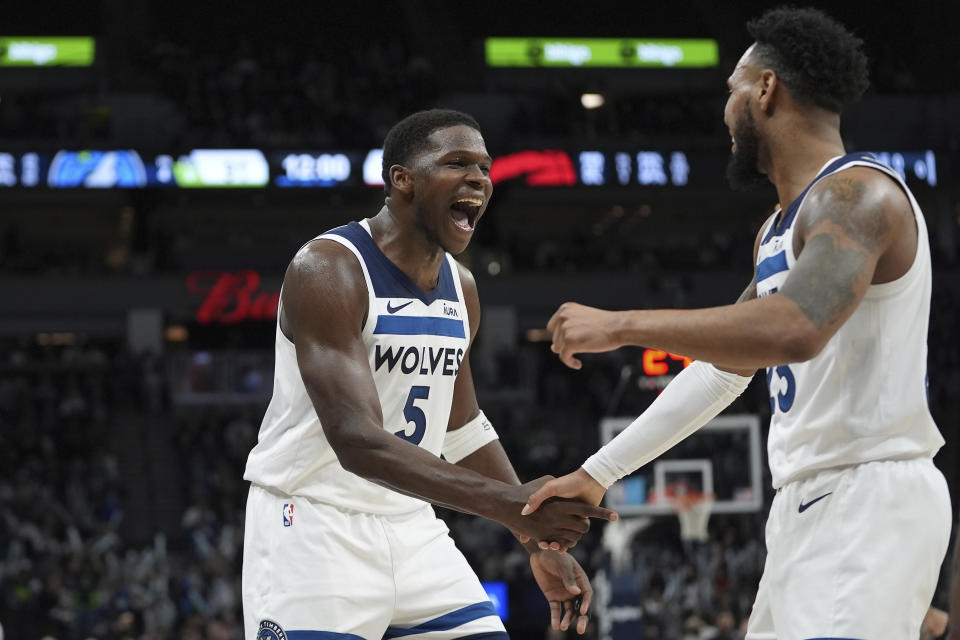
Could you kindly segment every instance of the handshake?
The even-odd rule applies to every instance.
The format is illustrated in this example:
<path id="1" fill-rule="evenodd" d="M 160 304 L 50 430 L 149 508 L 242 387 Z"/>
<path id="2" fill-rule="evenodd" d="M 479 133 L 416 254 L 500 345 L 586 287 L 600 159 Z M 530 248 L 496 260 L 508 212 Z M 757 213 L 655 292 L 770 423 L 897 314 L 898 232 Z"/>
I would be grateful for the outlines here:
<path id="1" fill-rule="evenodd" d="M 546 476 L 518 486 L 509 487 L 506 497 L 494 518 L 508 528 L 524 543 L 534 539 L 540 548 L 564 551 L 575 546 L 590 527 L 590 517 L 615 522 L 619 517 L 616 512 L 598 506 L 606 489 L 581 468 L 570 474 L 557 478 Z"/>

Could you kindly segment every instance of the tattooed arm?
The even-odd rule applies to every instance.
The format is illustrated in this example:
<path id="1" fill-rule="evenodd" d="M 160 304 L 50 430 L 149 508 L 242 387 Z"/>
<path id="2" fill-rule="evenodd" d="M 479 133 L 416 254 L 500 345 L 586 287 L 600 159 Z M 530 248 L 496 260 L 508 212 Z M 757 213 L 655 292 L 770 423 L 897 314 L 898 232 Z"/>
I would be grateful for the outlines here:
<path id="1" fill-rule="evenodd" d="M 795 302 L 817 332 L 814 342 L 817 352 L 855 310 L 870 284 L 891 281 L 905 274 L 912 263 L 916 248 L 917 234 L 911 208 L 903 190 L 873 169 L 856 168 L 831 176 L 811 191 L 802 216 L 797 220 L 798 260 L 781 290 L 783 295 Z"/>
<path id="2" fill-rule="evenodd" d="M 654 310 L 610 312 L 566 302 L 554 315 L 547 327 L 553 334 L 553 349 L 569 367 L 580 368 L 576 353 L 607 351 L 626 345 L 641 345 L 682 354 L 733 371 L 744 371 L 779 364 L 803 361 L 815 356 L 858 306 L 870 284 L 893 280 L 907 272 L 915 254 L 917 233 L 909 202 L 897 184 L 877 170 L 857 167 L 825 178 L 810 191 L 797 221 L 798 258 L 780 292 L 757 300 L 754 282 L 735 305 L 693 310 Z"/>

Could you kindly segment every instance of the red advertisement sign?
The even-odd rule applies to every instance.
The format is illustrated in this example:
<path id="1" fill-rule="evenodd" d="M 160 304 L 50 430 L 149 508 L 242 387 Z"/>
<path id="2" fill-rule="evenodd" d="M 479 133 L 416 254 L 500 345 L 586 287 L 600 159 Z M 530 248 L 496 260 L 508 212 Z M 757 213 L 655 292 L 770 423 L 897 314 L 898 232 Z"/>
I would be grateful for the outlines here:
<path id="1" fill-rule="evenodd" d="M 202 324 L 221 324 L 228 325 L 248 321 L 276 320 L 280 291 L 261 291 L 261 275 L 257 272 L 249 269 L 234 272 L 202 271 L 191 273 L 186 280 L 186 287 L 190 294 L 203 299 L 196 313 L 196 320 Z"/>

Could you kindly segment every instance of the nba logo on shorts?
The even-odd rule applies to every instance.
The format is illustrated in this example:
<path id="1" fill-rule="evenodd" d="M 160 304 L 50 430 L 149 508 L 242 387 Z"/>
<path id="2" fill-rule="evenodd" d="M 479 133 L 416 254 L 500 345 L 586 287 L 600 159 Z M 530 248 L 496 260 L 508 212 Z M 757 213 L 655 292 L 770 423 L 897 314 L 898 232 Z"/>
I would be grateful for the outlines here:
<path id="1" fill-rule="evenodd" d="M 293 503 L 285 503 L 283 507 L 283 526 L 288 527 L 292 526 L 293 522 L 293 517 L 294 507 Z"/>

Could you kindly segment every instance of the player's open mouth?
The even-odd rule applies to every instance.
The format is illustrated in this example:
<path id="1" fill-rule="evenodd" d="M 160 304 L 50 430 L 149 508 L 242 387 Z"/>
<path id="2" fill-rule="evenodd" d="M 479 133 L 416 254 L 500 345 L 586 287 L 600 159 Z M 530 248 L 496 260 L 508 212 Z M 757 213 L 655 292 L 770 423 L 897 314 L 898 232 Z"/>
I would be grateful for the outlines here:
<path id="1" fill-rule="evenodd" d="M 468 197 L 458 199 L 451 207 L 453 222 L 459 228 L 464 231 L 471 232 L 474 230 L 483 202 L 482 198 Z"/>

